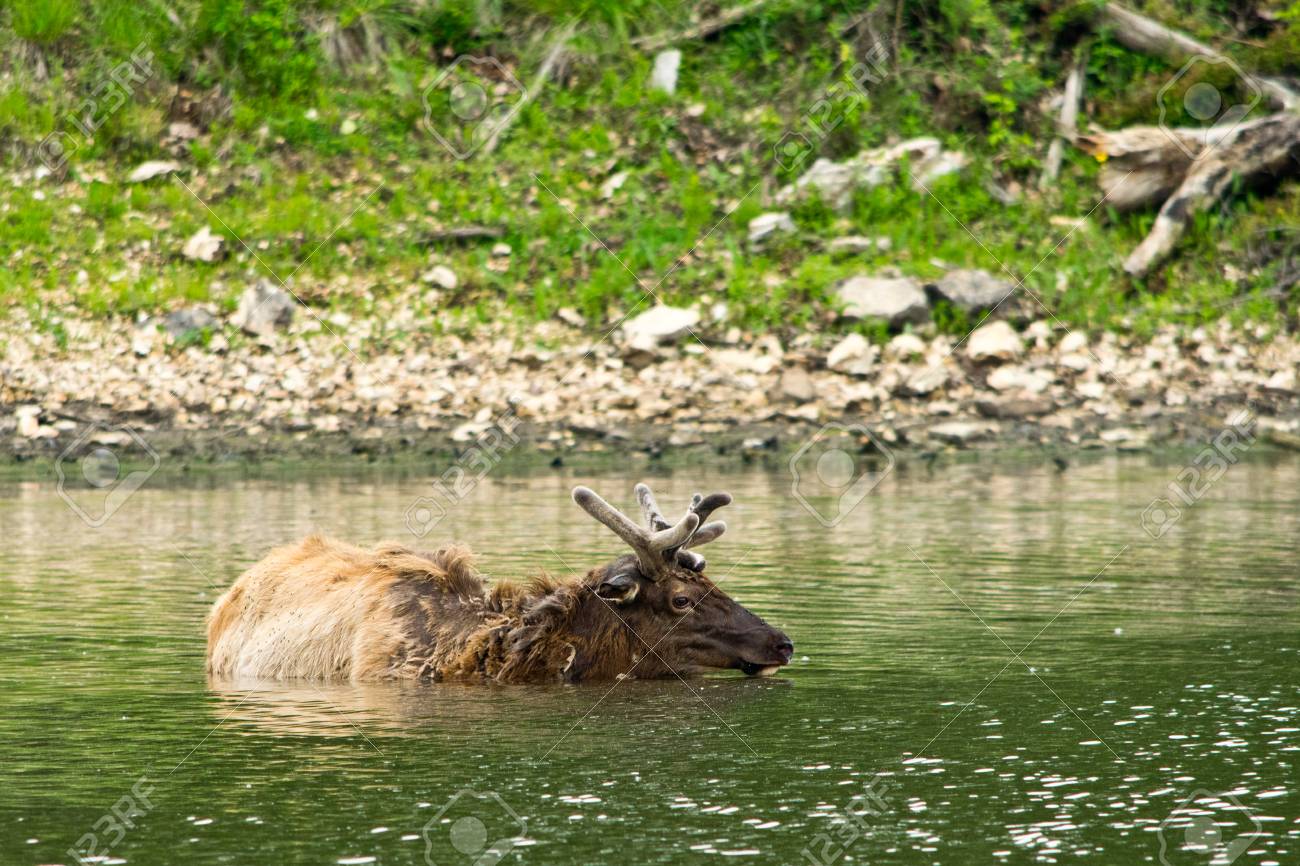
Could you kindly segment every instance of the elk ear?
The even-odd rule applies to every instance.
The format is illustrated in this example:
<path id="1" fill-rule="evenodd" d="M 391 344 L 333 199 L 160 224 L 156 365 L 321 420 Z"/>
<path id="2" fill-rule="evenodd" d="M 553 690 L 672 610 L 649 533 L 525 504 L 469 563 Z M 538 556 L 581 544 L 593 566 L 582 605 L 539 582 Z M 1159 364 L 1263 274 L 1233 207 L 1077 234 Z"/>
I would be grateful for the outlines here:
<path id="1" fill-rule="evenodd" d="M 639 591 L 639 582 L 632 576 L 625 573 L 609 577 L 602 581 L 596 589 L 596 594 L 601 598 L 621 605 L 631 602 L 637 595 Z"/>

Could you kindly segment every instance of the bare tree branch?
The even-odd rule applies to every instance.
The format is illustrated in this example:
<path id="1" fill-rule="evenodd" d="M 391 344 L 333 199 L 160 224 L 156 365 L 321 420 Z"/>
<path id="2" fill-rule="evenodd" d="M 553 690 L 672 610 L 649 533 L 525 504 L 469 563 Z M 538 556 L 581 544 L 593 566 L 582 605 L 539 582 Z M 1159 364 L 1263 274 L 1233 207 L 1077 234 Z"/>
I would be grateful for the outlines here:
<path id="1" fill-rule="evenodd" d="M 715 16 L 683 30 L 638 37 L 631 40 L 632 44 L 648 52 L 656 52 L 677 43 L 706 37 L 734 24 L 768 4 L 771 0 L 753 0 L 722 11 Z"/>
<path id="2" fill-rule="evenodd" d="M 1053 185 L 1058 178 L 1063 157 L 1065 142 L 1074 140 L 1077 135 L 1077 124 L 1083 88 L 1084 73 L 1086 66 L 1086 52 L 1081 51 L 1066 79 L 1060 116 L 1057 126 L 1057 135 L 1050 144 L 1043 173 L 1039 185 L 1040 189 L 1045 189 Z"/>

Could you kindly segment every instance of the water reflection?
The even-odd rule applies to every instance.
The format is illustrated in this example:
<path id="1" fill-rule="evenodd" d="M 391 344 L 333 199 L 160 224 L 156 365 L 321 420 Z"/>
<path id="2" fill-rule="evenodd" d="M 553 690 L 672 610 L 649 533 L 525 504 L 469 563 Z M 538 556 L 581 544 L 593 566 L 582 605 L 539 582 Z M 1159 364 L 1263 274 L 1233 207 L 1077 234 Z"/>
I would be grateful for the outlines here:
<path id="1" fill-rule="evenodd" d="M 450 740 L 477 741 L 508 730 L 517 745 L 549 748 L 557 743 L 552 731 L 556 719 L 577 719 L 598 706 L 611 734 L 621 729 L 631 735 L 682 724 L 682 707 L 694 698 L 698 703 L 690 715 L 730 714 L 793 685 L 789 680 L 718 675 L 693 679 L 689 684 L 671 680 L 566 685 L 508 686 L 489 684 L 379 682 L 375 683 L 308 683 L 208 677 L 208 689 L 215 699 L 210 707 L 213 723 L 231 723 L 233 728 L 256 734 L 355 738 L 362 735 L 376 738 L 439 735 Z"/>

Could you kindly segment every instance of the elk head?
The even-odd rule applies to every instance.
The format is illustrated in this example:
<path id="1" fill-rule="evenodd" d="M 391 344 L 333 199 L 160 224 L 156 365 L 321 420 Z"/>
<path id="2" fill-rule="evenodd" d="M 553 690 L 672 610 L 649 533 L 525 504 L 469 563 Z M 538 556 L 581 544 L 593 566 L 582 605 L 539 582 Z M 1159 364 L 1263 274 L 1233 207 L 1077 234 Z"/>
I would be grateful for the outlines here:
<path id="1" fill-rule="evenodd" d="M 674 524 L 664 518 L 646 484 L 637 484 L 635 491 L 647 524 L 643 528 L 586 487 L 576 487 L 572 495 L 577 504 L 621 538 L 634 551 L 591 573 L 590 587 L 633 635 L 634 649 L 642 659 L 637 665 L 637 676 L 668 675 L 714 669 L 738 669 L 749 675 L 767 675 L 789 662 L 794 649 L 790 639 L 731 598 L 704 575 L 705 559 L 691 549 L 720 537 L 727 527 L 722 521 L 706 522 L 714 510 L 732 502 L 730 494 L 696 495 L 684 516 Z"/>

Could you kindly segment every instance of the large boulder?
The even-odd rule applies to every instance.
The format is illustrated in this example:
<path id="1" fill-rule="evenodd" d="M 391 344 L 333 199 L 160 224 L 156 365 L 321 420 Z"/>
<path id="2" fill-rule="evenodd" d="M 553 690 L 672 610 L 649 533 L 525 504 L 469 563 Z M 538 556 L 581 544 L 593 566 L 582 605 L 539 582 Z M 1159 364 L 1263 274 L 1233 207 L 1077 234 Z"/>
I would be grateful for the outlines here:
<path id="1" fill-rule="evenodd" d="M 906 277 L 897 278 L 866 276 L 855 276 L 840 282 L 835 289 L 836 297 L 844 304 L 843 315 L 851 319 L 882 319 L 896 327 L 909 323 L 925 322 L 929 316 L 929 309 L 924 291 L 916 280 Z"/>

